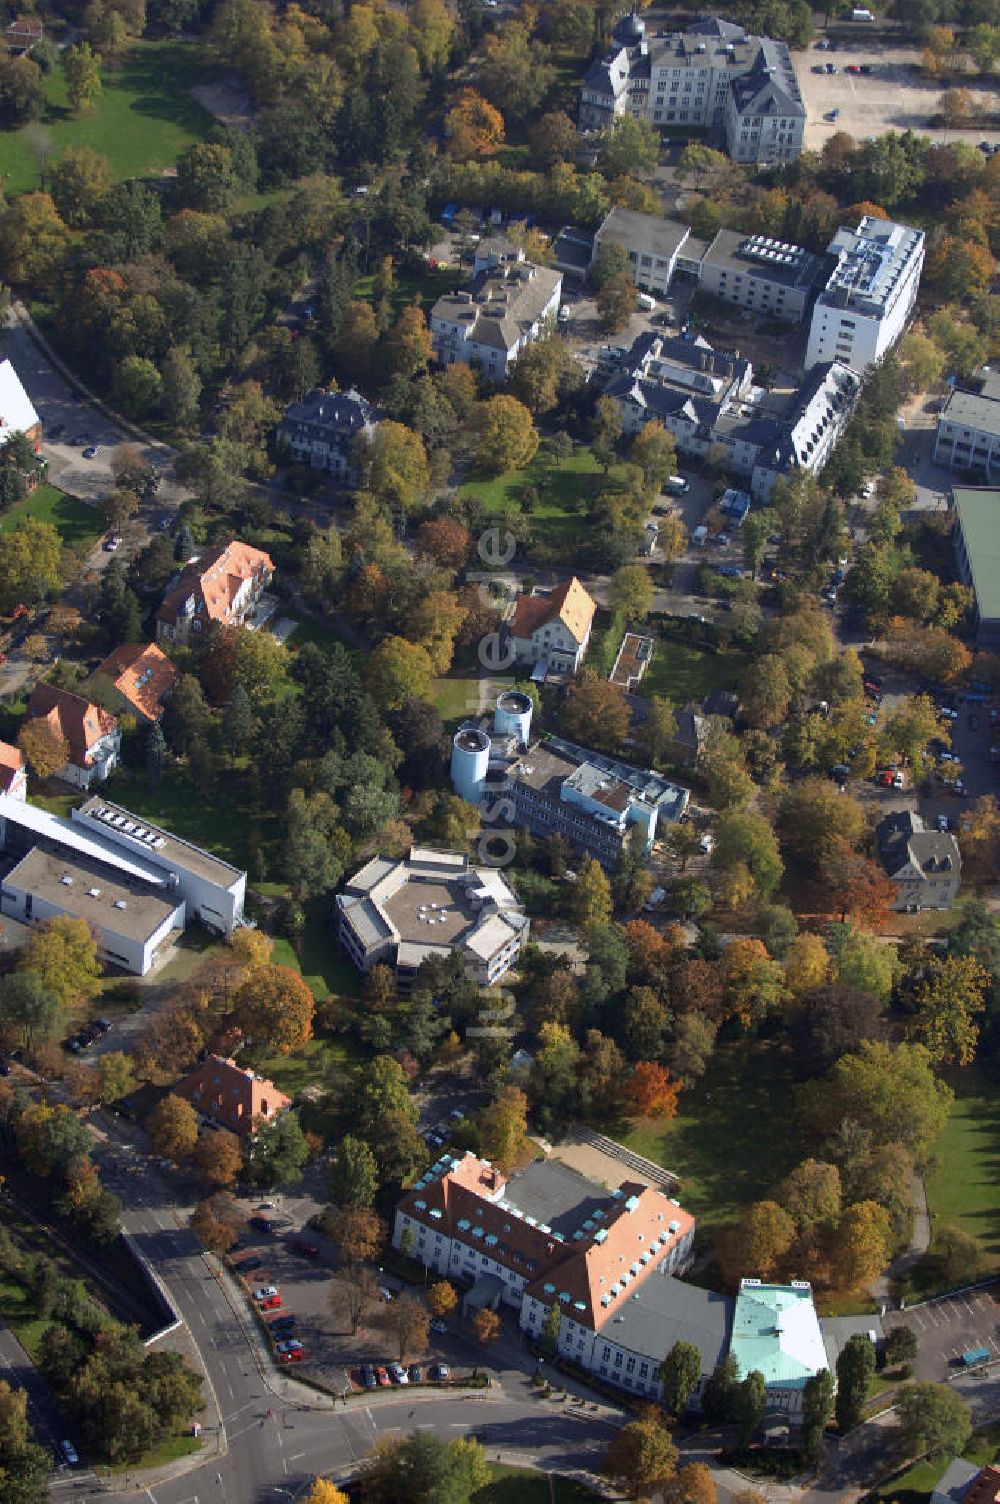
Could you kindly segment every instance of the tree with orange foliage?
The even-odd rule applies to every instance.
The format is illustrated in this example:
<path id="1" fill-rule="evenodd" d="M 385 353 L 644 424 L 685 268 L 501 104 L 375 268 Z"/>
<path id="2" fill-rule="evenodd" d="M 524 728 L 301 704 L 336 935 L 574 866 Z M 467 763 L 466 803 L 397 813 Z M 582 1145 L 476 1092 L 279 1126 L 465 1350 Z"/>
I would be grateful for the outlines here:
<path id="1" fill-rule="evenodd" d="M 505 133 L 504 119 L 500 112 L 475 90 L 468 88 L 463 90 L 456 104 L 445 116 L 444 127 L 450 155 L 461 161 L 491 155 L 503 144 Z"/>
<path id="2" fill-rule="evenodd" d="M 830 892 L 832 906 L 839 911 L 842 923 L 850 919 L 864 928 L 874 930 L 886 921 L 897 896 L 896 886 L 877 863 L 862 853 L 855 851 L 847 841 L 837 840 L 820 865 L 820 878 Z"/>
<path id="3" fill-rule="evenodd" d="M 671 968 L 670 998 L 678 1013 L 691 1012 L 701 1014 L 720 1024 L 726 1015 L 726 999 L 724 979 L 720 963 L 698 957 L 690 958 L 682 950 L 678 955 L 678 963 Z"/>
<path id="4" fill-rule="evenodd" d="M 629 1105 L 634 1115 L 646 1118 L 670 1119 L 676 1115 L 681 1083 L 671 1081 L 667 1068 L 655 1062 L 639 1061 L 635 1067 L 629 1087 Z"/>
<path id="5" fill-rule="evenodd" d="M 665 973 L 673 953 L 673 948 L 667 939 L 653 926 L 644 920 L 636 919 L 624 926 L 624 938 L 629 952 L 628 980 L 643 985 L 652 984 Z"/>
<path id="6" fill-rule="evenodd" d="M 273 1050 L 285 1055 L 311 1037 L 315 1002 L 313 994 L 301 977 L 289 967 L 268 963 L 254 969 L 236 991 L 233 1000 L 234 1021 L 258 1050 Z"/>
<path id="7" fill-rule="evenodd" d="M 926 277 L 944 297 L 958 299 L 987 287 L 996 270 L 996 263 L 988 248 L 972 239 L 945 234 L 927 255 Z"/>
<path id="8" fill-rule="evenodd" d="M 487 1307 L 484 1307 L 476 1312 L 472 1320 L 472 1326 L 478 1340 L 485 1346 L 490 1344 L 499 1336 L 501 1324 L 498 1315 Z"/>
<path id="9" fill-rule="evenodd" d="M 414 536 L 414 548 L 417 553 L 448 569 L 457 570 L 463 566 L 468 558 L 470 546 L 470 533 L 463 523 L 456 518 L 440 517 L 423 522 Z"/>
<path id="10" fill-rule="evenodd" d="M 886 220 L 890 217 L 882 207 L 870 201 L 865 200 L 856 203 L 844 212 L 849 223 L 865 217 Z"/>

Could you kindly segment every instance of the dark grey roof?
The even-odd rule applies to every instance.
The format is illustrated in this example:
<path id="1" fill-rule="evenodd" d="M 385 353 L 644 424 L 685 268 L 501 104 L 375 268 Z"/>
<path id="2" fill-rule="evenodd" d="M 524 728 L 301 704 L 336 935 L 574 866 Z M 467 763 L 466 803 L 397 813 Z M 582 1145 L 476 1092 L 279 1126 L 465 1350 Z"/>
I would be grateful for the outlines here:
<path id="1" fill-rule="evenodd" d="M 697 753 L 701 743 L 703 724 L 701 715 L 691 706 L 686 706 L 677 711 L 675 717 L 677 730 L 675 738 L 676 743 Z"/>
<path id="2" fill-rule="evenodd" d="M 714 689 L 705 698 L 702 709 L 705 716 L 722 716 L 730 718 L 735 717 L 738 707 L 738 696 L 733 692 L 720 689 Z"/>
<path id="3" fill-rule="evenodd" d="M 508 1178 L 504 1192 L 504 1201 L 516 1209 L 569 1238 L 592 1214 L 595 1207 L 607 1211 L 617 1205 L 607 1188 L 557 1159 L 550 1158 L 530 1163 L 525 1170 Z"/>
<path id="4" fill-rule="evenodd" d="M 931 1504 L 938 1504 L 944 1500 L 949 1504 L 961 1504 L 969 1493 L 974 1480 L 978 1478 L 981 1471 L 979 1465 L 962 1458 L 956 1458 L 949 1465 L 945 1472 L 934 1487 L 931 1496 Z"/>
<path id="5" fill-rule="evenodd" d="M 636 1293 L 616 1308 L 615 1315 L 603 1324 L 598 1336 L 608 1340 L 660 1363 L 677 1341 L 687 1341 L 701 1352 L 703 1374 L 710 1374 L 726 1351 L 731 1325 L 734 1302 L 731 1297 L 688 1284 L 671 1276 L 654 1274 L 647 1278 Z"/>
<path id="6" fill-rule="evenodd" d="M 747 34 L 742 26 L 714 17 L 707 17 L 696 21 L 685 28 L 685 35 L 699 37 L 710 37 L 717 38 L 726 42 L 735 42 L 747 39 Z"/>
<path id="7" fill-rule="evenodd" d="M 892 812 L 877 824 L 875 834 L 879 858 L 889 876 L 894 876 L 910 864 L 923 874 L 949 871 L 960 872 L 961 860 L 958 843 L 952 833 L 926 830 L 922 817 L 908 810 Z"/>
<path id="8" fill-rule="evenodd" d="M 356 433 L 375 422 L 375 412 L 370 402 L 353 388 L 343 392 L 330 392 L 318 387 L 300 401 L 289 404 L 281 420 L 280 429 L 289 434 L 312 432 L 321 432 L 328 438 L 340 441 L 352 438 Z"/>

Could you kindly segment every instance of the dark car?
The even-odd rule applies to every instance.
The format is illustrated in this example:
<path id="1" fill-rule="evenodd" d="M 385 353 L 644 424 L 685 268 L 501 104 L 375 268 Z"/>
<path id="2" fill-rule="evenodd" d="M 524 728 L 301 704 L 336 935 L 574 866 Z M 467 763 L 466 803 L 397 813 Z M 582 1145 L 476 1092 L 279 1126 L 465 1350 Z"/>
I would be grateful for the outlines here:
<path id="1" fill-rule="evenodd" d="M 83 458 L 90 460 L 95 459 L 100 451 L 101 445 L 89 444 L 83 451 Z"/>
<path id="2" fill-rule="evenodd" d="M 862 75 L 869 76 L 874 74 L 876 70 L 875 65 L 869 64 L 860 64 L 859 71 Z"/>
<path id="3" fill-rule="evenodd" d="M 270 1329 L 276 1333 L 287 1333 L 294 1329 L 296 1322 L 296 1317 L 293 1315 L 286 1315 L 276 1318 L 271 1324 Z"/>
<path id="4" fill-rule="evenodd" d="M 267 1234 L 271 1233 L 273 1229 L 273 1224 L 271 1220 L 264 1216 L 254 1216 L 249 1219 L 249 1226 L 255 1230 Z"/>
<path id="5" fill-rule="evenodd" d="M 418 1383 L 422 1382 L 422 1371 L 419 1365 L 415 1364 L 409 1366 L 407 1372 L 409 1383 Z"/>
<path id="6" fill-rule="evenodd" d="M 366 1365 L 361 1366 L 360 1373 L 360 1380 L 363 1387 L 369 1390 L 377 1387 L 377 1381 L 375 1371 L 371 1365 Z"/>
<path id="7" fill-rule="evenodd" d="M 257 1257 L 252 1257 L 239 1261 L 234 1267 L 242 1274 L 247 1274 L 257 1270 L 263 1267 L 262 1260 Z"/>
<path id="8" fill-rule="evenodd" d="M 319 1256 L 319 1250 L 317 1245 L 301 1238 L 294 1238 L 290 1242 L 289 1246 L 293 1251 L 310 1260 L 316 1260 Z"/>

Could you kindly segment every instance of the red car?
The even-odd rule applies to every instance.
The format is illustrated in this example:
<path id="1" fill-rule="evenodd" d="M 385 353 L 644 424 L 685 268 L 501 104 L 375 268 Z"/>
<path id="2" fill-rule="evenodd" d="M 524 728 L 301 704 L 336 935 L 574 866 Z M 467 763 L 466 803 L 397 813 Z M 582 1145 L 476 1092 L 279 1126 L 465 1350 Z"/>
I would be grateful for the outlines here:
<path id="1" fill-rule="evenodd" d="M 845 71 L 850 74 L 860 74 L 861 70 L 860 65 L 853 64 L 845 66 Z"/>
<path id="2" fill-rule="evenodd" d="M 300 1238 L 295 1238 L 290 1243 L 290 1248 L 295 1252 L 307 1258 L 314 1260 L 319 1257 L 319 1249 L 316 1245 Z"/>
<path id="3" fill-rule="evenodd" d="M 300 1348 L 284 1352 L 279 1354 L 279 1361 L 284 1364 L 296 1363 L 302 1361 L 306 1355 L 304 1349 Z"/>
<path id="4" fill-rule="evenodd" d="M 375 1371 L 377 1382 L 380 1387 L 391 1387 L 391 1382 L 386 1368 L 382 1366 L 376 1366 Z"/>
<path id="5" fill-rule="evenodd" d="M 284 1305 L 281 1295 L 274 1295 L 264 1298 L 260 1303 L 261 1308 L 265 1310 L 271 1310 L 280 1308 Z"/>

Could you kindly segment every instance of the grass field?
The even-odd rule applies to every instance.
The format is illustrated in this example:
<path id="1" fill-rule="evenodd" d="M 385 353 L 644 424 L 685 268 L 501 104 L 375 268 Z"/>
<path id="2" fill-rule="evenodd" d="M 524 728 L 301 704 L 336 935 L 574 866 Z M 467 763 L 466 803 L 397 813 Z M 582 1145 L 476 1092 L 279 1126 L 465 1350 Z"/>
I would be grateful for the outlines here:
<path id="1" fill-rule="evenodd" d="M 391 297 L 393 311 L 396 316 L 408 305 L 418 301 L 426 314 L 440 296 L 453 290 L 466 280 L 466 272 L 455 266 L 442 270 L 428 267 L 417 276 L 404 271 L 398 273 Z M 361 301 L 374 301 L 375 291 L 375 274 L 369 274 L 358 279 L 354 287 L 354 298 Z"/>
<path id="2" fill-rule="evenodd" d="M 90 545 L 105 529 L 98 512 L 75 497 L 47 484 L 40 484 L 31 495 L 11 506 L 0 518 L 0 535 L 11 532 L 29 517 L 51 524 L 56 528 L 65 546 Z"/>
<path id="3" fill-rule="evenodd" d="M 202 44 L 171 40 L 139 43 L 117 71 L 102 70 L 102 94 L 91 112 L 77 116 L 68 109 L 63 69 L 57 67 L 45 82 L 49 108 L 43 121 L 0 136 L 0 171 L 8 197 L 39 189 L 46 161 L 58 158 L 70 146 L 88 146 L 108 159 L 114 179 L 158 176 L 173 166 L 180 152 L 206 134 L 212 118 L 190 95 L 189 88 L 214 76 Z"/>
<path id="4" fill-rule="evenodd" d="M 0 1314 L 6 1324 L 33 1360 L 37 1360 L 42 1338 L 53 1322 L 34 1316 L 34 1304 L 26 1289 L 8 1275 L 0 1276 Z"/>
<path id="5" fill-rule="evenodd" d="M 661 695 L 679 706 L 691 701 L 700 702 L 713 689 L 734 689 L 748 660 L 747 655 L 736 651 L 710 653 L 688 644 L 661 638 L 657 643 L 652 660 L 642 680 L 642 693 L 646 696 Z"/>
<path id="6" fill-rule="evenodd" d="M 335 912 L 332 897 L 315 900 L 306 906 L 306 925 L 298 954 L 287 939 L 280 938 L 275 942 L 274 961 L 299 971 L 318 1000 L 334 995 L 360 996 L 362 983 L 359 972 L 344 956 L 337 941 Z"/>
<path id="7" fill-rule="evenodd" d="M 539 499 L 530 512 L 532 534 L 541 541 L 552 545 L 569 544 L 579 537 L 590 502 L 605 481 L 603 471 L 589 449 L 580 446 L 566 460 L 556 460 L 542 451 L 526 469 L 507 473 L 497 476 L 474 471 L 460 489 L 460 494 L 477 496 L 491 513 L 495 513 L 519 503 L 522 490 L 529 485 L 538 488 Z M 613 467 L 609 478 L 614 479 L 617 470 Z"/>
<path id="8" fill-rule="evenodd" d="M 434 680 L 431 689 L 431 698 L 446 723 L 461 720 L 475 715 L 479 700 L 479 680 L 472 677 L 447 677 Z"/>
<path id="9" fill-rule="evenodd" d="M 474 1493 L 473 1504 L 586 1504 L 601 1497 L 576 1481 L 533 1470 L 505 1466 L 501 1464 L 491 1464 L 492 1480 Z"/>
<path id="10" fill-rule="evenodd" d="M 935 1148 L 936 1165 L 926 1182 L 930 1212 L 937 1225 L 953 1224 L 979 1239 L 991 1253 L 1000 1253 L 1000 1098 L 983 1073 L 972 1067 L 951 1073 L 948 1080 L 956 1095 L 950 1121 Z"/>
<path id="11" fill-rule="evenodd" d="M 357 1063 L 365 1058 L 360 1046 L 351 1038 L 344 1036 L 335 1037 L 315 1037 L 286 1056 L 276 1055 L 265 1058 L 258 1067 L 280 1090 L 293 1097 L 306 1086 L 323 1082 L 333 1070 Z"/>
<path id="12" fill-rule="evenodd" d="M 672 1121 L 633 1120 L 620 1142 L 681 1177 L 681 1203 L 707 1227 L 729 1220 L 747 1203 L 765 1197 L 801 1157 L 788 1106 L 794 1080 L 791 1059 L 776 1044 L 758 1041 L 743 1041 L 719 1047 L 701 1083 L 681 1096 L 678 1115 Z"/>
<path id="13" fill-rule="evenodd" d="M 245 799 L 242 781 L 238 775 L 220 781 L 210 799 L 198 792 L 186 770 L 178 767 L 167 767 L 159 787 L 151 788 L 144 774 L 116 773 L 108 794 L 142 818 L 164 827 L 177 836 L 207 849 L 225 861 L 246 869 L 250 861 L 252 833 L 256 829 L 265 845 L 277 841 L 280 831 L 280 818 L 277 812 L 267 811 L 258 817 Z"/>

